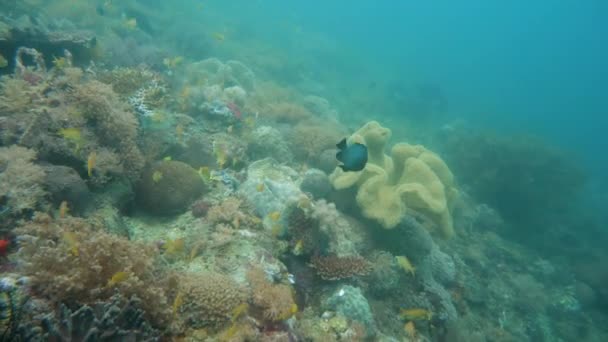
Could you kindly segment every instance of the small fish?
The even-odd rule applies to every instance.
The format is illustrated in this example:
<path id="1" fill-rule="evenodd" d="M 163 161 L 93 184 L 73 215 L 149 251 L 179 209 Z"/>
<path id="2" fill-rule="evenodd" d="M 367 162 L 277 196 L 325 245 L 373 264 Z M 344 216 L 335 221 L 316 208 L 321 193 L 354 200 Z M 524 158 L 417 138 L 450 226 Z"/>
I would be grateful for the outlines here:
<path id="1" fill-rule="evenodd" d="M 247 303 L 243 303 L 239 305 L 232 310 L 232 316 L 231 320 L 232 322 L 236 322 L 243 314 L 247 312 L 248 308 L 248 304 Z"/>
<path id="2" fill-rule="evenodd" d="M 211 180 L 211 172 L 210 168 L 206 166 L 203 166 L 199 168 L 198 173 L 201 178 L 204 182 L 207 182 Z"/>
<path id="3" fill-rule="evenodd" d="M 164 251 L 165 249 L 165 254 L 169 255 L 173 255 L 178 254 L 183 252 L 185 247 L 185 242 L 183 238 L 178 238 L 176 239 L 167 241 L 163 246 Z"/>
<path id="4" fill-rule="evenodd" d="M 227 128 L 227 133 L 232 133 L 233 131 L 233 125 L 229 125 Z"/>
<path id="5" fill-rule="evenodd" d="M 163 159 L 163 161 L 172 161 L 172 157 L 170 156 L 165 156 Z"/>
<path id="6" fill-rule="evenodd" d="M 297 256 L 301 255 L 303 252 L 303 243 L 302 239 L 301 239 L 297 241 L 293 249 L 293 254 Z"/>
<path id="7" fill-rule="evenodd" d="M 216 32 L 212 35 L 215 40 L 219 42 L 223 42 L 225 39 L 225 35 L 221 33 L 217 32 Z"/>
<path id="8" fill-rule="evenodd" d="M 360 171 L 364 169 L 366 164 L 368 160 L 368 154 L 367 147 L 364 145 L 359 143 L 355 143 L 347 147 L 346 138 L 345 138 L 336 145 L 339 150 L 336 155 L 336 159 L 343 163 L 339 166 L 344 172 L 353 171 Z"/>
<path id="9" fill-rule="evenodd" d="M 124 21 L 123 25 L 128 29 L 131 30 L 135 30 L 137 27 L 137 22 L 136 18 L 128 18 Z"/>
<path id="10" fill-rule="evenodd" d="M 283 228 L 280 224 L 276 223 L 272 225 L 271 230 L 271 234 L 273 237 L 277 237 L 283 234 Z"/>
<path id="11" fill-rule="evenodd" d="M 0 239 L 0 257 L 6 256 L 7 251 L 10 244 L 10 241 L 7 239 Z"/>
<path id="12" fill-rule="evenodd" d="M 182 292 L 178 292 L 173 302 L 172 309 L 173 314 L 176 315 L 178 312 L 183 303 L 183 296 Z"/>
<path id="13" fill-rule="evenodd" d="M 265 189 L 265 185 L 264 183 L 260 183 L 256 185 L 256 188 L 257 192 L 263 192 Z"/>
<path id="14" fill-rule="evenodd" d="M 248 116 L 243 120 L 245 125 L 245 126 L 251 129 L 255 127 L 256 120 L 255 119 L 253 116 Z"/>
<path id="15" fill-rule="evenodd" d="M 180 65 L 181 65 L 183 61 L 183 57 L 181 56 L 176 56 L 172 58 L 165 58 L 163 59 L 163 63 L 166 67 L 170 69 L 174 69 Z"/>
<path id="16" fill-rule="evenodd" d="M 92 177 L 93 173 L 93 169 L 95 168 L 96 162 L 96 152 L 94 151 L 90 153 L 87 160 L 87 172 L 89 177 Z"/>
<path id="17" fill-rule="evenodd" d="M 432 316 L 432 314 L 429 310 L 421 308 L 414 308 L 410 309 L 401 309 L 400 312 L 400 316 L 405 320 L 411 321 L 420 320 L 431 320 Z"/>
<path id="18" fill-rule="evenodd" d="M 59 217 L 64 219 L 69 212 L 68 202 L 64 200 L 65 201 L 62 201 L 59 207 Z"/>
<path id="19" fill-rule="evenodd" d="M 218 165 L 220 168 L 224 168 L 228 160 L 228 158 L 225 150 L 223 146 L 214 146 L 214 153 L 216 157 L 216 161 Z"/>
<path id="20" fill-rule="evenodd" d="M 268 217 L 273 221 L 278 221 L 280 219 L 281 215 L 282 214 L 278 211 L 275 211 L 270 213 L 269 212 Z"/>
<path id="21" fill-rule="evenodd" d="M 8 61 L 1 53 L 0 55 L 0 68 L 4 68 L 8 66 Z"/>
<path id="22" fill-rule="evenodd" d="M 404 326 L 404 330 L 409 338 L 410 339 L 415 339 L 416 335 L 416 330 L 415 325 L 413 321 L 408 321 Z"/>
<path id="23" fill-rule="evenodd" d="M 63 233 L 63 239 L 67 244 L 69 248 L 70 253 L 74 256 L 79 256 L 78 242 L 75 233 L 67 231 Z"/>
<path id="24" fill-rule="evenodd" d="M 129 273 L 122 271 L 120 271 L 116 273 L 111 277 L 106 286 L 108 287 L 112 287 L 117 284 L 125 280 L 129 277 Z"/>
<path id="25" fill-rule="evenodd" d="M 396 256 L 395 258 L 398 264 L 405 272 L 410 274 L 415 277 L 415 267 L 414 267 L 406 256 Z"/>
<path id="26" fill-rule="evenodd" d="M 175 129 L 176 137 L 177 137 L 177 141 L 179 144 L 183 144 L 184 127 L 182 124 L 178 124 Z"/>
<path id="27" fill-rule="evenodd" d="M 61 135 L 63 138 L 76 145 L 76 152 L 78 152 L 84 143 L 84 138 L 83 138 L 81 129 L 71 127 L 73 128 L 63 128 L 58 131 L 59 135 Z"/>
<path id="28" fill-rule="evenodd" d="M 163 174 L 161 171 L 155 170 L 152 175 L 152 179 L 154 183 L 157 183 L 162 180 L 163 176 Z"/>

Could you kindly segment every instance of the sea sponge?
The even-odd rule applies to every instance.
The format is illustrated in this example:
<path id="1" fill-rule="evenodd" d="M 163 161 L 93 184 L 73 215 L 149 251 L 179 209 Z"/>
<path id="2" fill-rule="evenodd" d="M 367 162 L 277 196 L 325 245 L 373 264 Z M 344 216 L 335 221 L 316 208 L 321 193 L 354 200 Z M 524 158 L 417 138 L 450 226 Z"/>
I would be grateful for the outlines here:
<path id="1" fill-rule="evenodd" d="M 204 183 L 198 174 L 193 168 L 186 164 L 178 161 L 160 161 L 145 170 L 137 189 L 137 197 L 139 202 L 152 213 L 163 214 L 173 214 L 184 210 L 202 194 L 204 190 Z"/>
<path id="2" fill-rule="evenodd" d="M 337 167 L 329 178 L 336 189 L 342 189 L 358 186 L 356 200 L 364 216 L 378 221 L 384 228 L 391 229 L 398 225 L 407 212 L 425 216 L 435 223 L 444 237 L 450 237 L 453 232 L 453 227 L 450 206 L 457 194 L 454 184 L 454 178 L 448 167 L 439 156 L 422 146 L 403 143 L 396 144 L 392 149 L 391 156 L 385 154 L 384 149 L 391 134 L 390 130 L 381 126 L 377 122 L 373 121 L 366 124 L 349 138 L 349 143 L 362 143 L 368 147 L 368 163 L 363 171 L 357 172 L 345 172 Z"/>

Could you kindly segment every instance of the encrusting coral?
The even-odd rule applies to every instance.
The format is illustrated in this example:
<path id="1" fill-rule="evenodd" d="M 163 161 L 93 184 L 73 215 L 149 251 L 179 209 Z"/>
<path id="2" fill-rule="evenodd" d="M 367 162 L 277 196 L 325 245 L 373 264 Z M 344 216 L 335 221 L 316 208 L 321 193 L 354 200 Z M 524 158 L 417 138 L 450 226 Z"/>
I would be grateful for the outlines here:
<path id="1" fill-rule="evenodd" d="M 437 225 L 442 236 L 449 237 L 454 233 L 451 212 L 451 205 L 457 194 L 452 173 L 440 157 L 422 146 L 399 143 L 393 146 L 390 157 L 384 153 L 385 146 L 391 135 L 390 129 L 382 127 L 378 122 L 370 121 L 348 138 L 348 144 L 359 143 L 366 145 L 368 149 L 368 162 L 364 170 L 357 172 L 345 172 L 337 167 L 329 178 L 336 189 L 344 189 L 354 186 L 358 187 L 356 199 L 364 217 L 376 220 L 386 229 L 395 228 L 408 212 L 426 216 Z"/>

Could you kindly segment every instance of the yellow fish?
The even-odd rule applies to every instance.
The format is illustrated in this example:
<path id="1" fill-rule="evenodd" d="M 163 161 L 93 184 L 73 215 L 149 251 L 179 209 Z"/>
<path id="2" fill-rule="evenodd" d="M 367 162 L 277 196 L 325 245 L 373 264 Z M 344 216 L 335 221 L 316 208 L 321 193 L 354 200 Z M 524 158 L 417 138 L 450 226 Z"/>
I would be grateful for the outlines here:
<path id="1" fill-rule="evenodd" d="M 243 120 L 245 124 L 248 128 L 253 128 L 255 127 L 255 123 L 256 121 L 254 117 L 250 116 L 248 116 Z"/>
<path id="2" fill-rule="evenodd" d="M 93 169 L 95 168 L 96 162 L 96 152 L 94 151 L 90 153 L 87 160 L 87 172 L 89 177 L 92 177 L 93 173 Z"/>
<path id="3" fill-rule="evenodd" d="M 63 200 L 65 201 L 62 201 L 59 207 L 59 217 L 61 218 L 65 218 L 69 211 L 69 209 L 67 201 Z"/>
<path id="4" fill-rule="evenodd" d="M 129 18 L 125 20 L 124 23 L 123 23 L 126 28 L 130 30 L 135 30 L 137 27 L 137 22 L 136 18 Z"/>
<path id="5" fill-rule="evenodd" d="M 178 238 L 176 239 L 167 241 L 163 246 L 163 250 L 164 248 L 167 255 L 174 255 L 180 253 L 184 251 L 185 242 L 183 238 Z"/>
<path id="6" fill-rule="evenodd" d="M 69 248 L 70 253 L 74 256 L 79 256 L 79 252 L 77 239 L 75 233 L 67 231 L 63 233 L 63 238 L 64 240 L 67 244 Z"/>
<path id="7" fill-rule="evenodd" d="M 232 133 L 233 131 L 233 125 L 229 125 L 227 128 L 227 133 Z"/>
<path id="8" fill-rule="evenodd" d="M 176 136 L 177 138 L 177 142 L 180 144 L 184 143 L 183 142 L 184 128 L 182 124 L 178 124 L 175 129 Z"/>
<path id="9" fill-rule="evenodd" d="M 63 138 L 76 145 L 76 152 L 78 152 L 83 144 L 84 142 L 84 138 L 83 140 L 81 129 L 77 128 L 63 128 L 58 131 L 58 132 Z"/>
<path id="10" fill-rule="evenodd" d="M 221 33 L 217 32 L 215 32 L 214 34 L 213 32 L 213 37 L 216 41 L 221 42 L 223 42 L 225 39 L 225 35 Z"/>
<path id="11" fill-rule="evenodd" d="M 273 237 L 277 237 L 281 235 L 283 232 L 282 226 L 280 224 L 276 223 L 271 227 L 271 234 Z"/>
<path id="12" fill-rule="evenodd" d="M 275 211 L 270 213 L 269 212 L 268 216 L 271 220 L 276 221 L 280 220 L 281 214 L 279 211 Z"/>
<path id="13" fill-rule="evenodd" d="M 263 192 L 265 189 L 265 185 L 264 183 L 260 183 L 256 185 L 256 190 L 259 192 Z"/>
<path id="14" fill-rule="evenodd" d="M 303 251 L 303 242 L 301 239 L 297 241 L 293 249 L 293 254 L 297 256 L 301 255 Z"/>
<path id="15" fill-rule="evenodd" d="M 168 68 L 173 69 L 180 65 L 183 61 L 183 57 L 181 56 L 175 56 L 177 57 L 169 58 L 164 58 L 163 60 L 163 64 Z"/>
<path id="16" fill-rule="evenodd" d="M 155 171 L 154 171 L 152 175 L 152 179 L 154 183 L 158 183 L 163 177 L 163 173 L 157 170 Z"/>
<path id="17" fill-rule="evenodd" d="M 404 325 L 404 329 L 407 335 L 410 339 L 414 339 L 416 336 L 416 329 L 413 321 L 409 321 Z"/>
<path id="18" fill-rule="evenodd" d="M 238 320 L 248 309 L 248 305 L 247 303 L 243 303 L 239 305 L 232 310 L 232 316 L 231 321 L 234 322 Z"/>
<path id="19" fill-rule="evenodd" d="M 167 156 L 163 158 L 163 161 L 172 161 L 172 157 L 171 156 Z"/>
<path id="20" fill-rule="evenodd" d="M 1 53 L 0 55 L 0 68 L 4 68 L 8 66 L 8 60 L 6 60 L 6 59 Z"/>
<path id="21" fill-rule="evenodd" d="M 199 175 L 204 182 L 207 182 L 211 180 L 211 172 L 209 167 L 203 166 L 204 167 L 200 167 L 198 171 Z"/>
<path id="22" fill-rule="evenodd" d="M 228 160 L 225 150 L 221 147 L 218 147 L 214 149 L 214 150 L 216 158 L 216 161 L 219 167 L 222 168 L 225 166 Z"/>
<path id="23" fill-rule="evenodd" d="M 180 291 L 176 296 L 173 303 L 172 307 L 172 311 L 175 316 L 177 314 L 179 309 L 183 303 L 183 295 Z"/>
<path id="24" fill-rule="evenodd" d="M 53 67 L 59 70 L 64 69 L 68 66 L 69 66 L 69 62 L 67 58 L 63 57 L 60 57 L 58 58 L 54 56 L 52 61 Z"/>
<path id="25" fill-rule="evenodd" d="M 118 271 L 120 272 L 115 273 L 108 282 L 107 285 L 107 287 L 111 287 L 125 280 L 129 277 L 129 273 L 122 271 Z"/>
<path id="26" fill-rule="evenodd" d="M 396 260 L 398 264 L 405 272 L 410 274 L 415 277 L 415 267 L 414 267 L 406 256 L 395 256 Z"/>
<path id="27" fill-rule="evenodd" d="M 403 319 L 408 321 L 423 320 L 431 320 L 432 316 L 432 314 L 429 310 L 421 308 L 414 308 L 410 309 L 401 309 L 400 311 L 400 315 Z"/>

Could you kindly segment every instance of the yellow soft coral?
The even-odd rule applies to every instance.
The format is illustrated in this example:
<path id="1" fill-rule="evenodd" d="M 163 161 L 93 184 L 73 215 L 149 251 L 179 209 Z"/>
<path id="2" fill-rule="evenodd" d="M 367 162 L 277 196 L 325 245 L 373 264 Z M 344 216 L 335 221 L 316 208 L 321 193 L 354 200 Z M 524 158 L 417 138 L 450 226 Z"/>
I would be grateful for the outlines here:
<path id="1" fill-rule="evenodd" d="M 384 154 L 384 148 L 391 134 L 391 130 L 383 127 L 378 123 L 373 121 L 366 124 L 349 138 L 349 143 L 358 142 L 368 146 L 368 163 L 363 171 L 357 172 L 344 172 L 338 168 L 329 176 L 335 189 L 342 189 L 358 186 L 356 200 L 364 216 L 376 220 L 386 229 L 394 228 L 407 213 L 423 214 L 436 224 L 444 237 L 452 236 L 453 228 L 450 205 L 457 193 L 453 185 L 453 174 L 439 156 L 420 145 L 413 145 L 402 143 L 397 144 L 392 148 L 391 156 Z"/>

